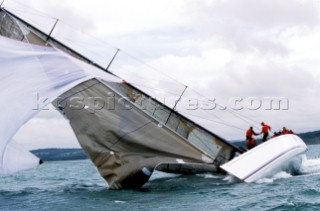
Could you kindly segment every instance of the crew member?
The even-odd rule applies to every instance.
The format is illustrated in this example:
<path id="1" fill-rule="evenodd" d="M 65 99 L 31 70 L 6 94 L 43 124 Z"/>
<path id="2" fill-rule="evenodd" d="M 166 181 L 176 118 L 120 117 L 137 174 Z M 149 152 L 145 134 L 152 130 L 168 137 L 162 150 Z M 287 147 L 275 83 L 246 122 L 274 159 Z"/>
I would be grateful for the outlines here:
<path id="1" fill-rule="evenodd" d="M 262 130 L 260 134 L 263 134 L 262 142 L 265 142 L 266 141 L 268 136 L 269 136 L 269 131 L 271 131 L 271 127 L 263 122 L 261 122 Z"/>
<path id="2" fill-rule="evenodd" d="M 289 130 L 287 129 L 285 128 L 287 127 L 283 127 L 282 130 L 281 134 L 284 135 L 285 134 L 289 134 Z"/>
<path id="3" fill-rule="evenodd" d="M 251 149 L 256 146 L 256 142 L 254 138 L 253 139 L 253 135 L 259 135 L 259 134 L 254 132 L 252 125 L 246 132 L 246 141 L 247 149 Z"/>
<path id="4" fill-rule="evenodd" d="M 257 135 L 256 136 L 260 134 L 254 132 L 252 125 L 247 131 L 246 134 L 246 138 L 247 140 L 253 138 L 253 135 Z"/>
<path id="5" fill-rule="evenodd" d="M 291 129 L 290 131 L 289 129 L 288 134 L 294 134 L 295 136 L 295 134 Z"/>
<path id="6" fill-rule="evenodd" d="M 276 132 L 275 131 L 272 137 L 273 138 L 277 137 L 277 136 L 281 135 L 281 131 L 280 133 Z"/>

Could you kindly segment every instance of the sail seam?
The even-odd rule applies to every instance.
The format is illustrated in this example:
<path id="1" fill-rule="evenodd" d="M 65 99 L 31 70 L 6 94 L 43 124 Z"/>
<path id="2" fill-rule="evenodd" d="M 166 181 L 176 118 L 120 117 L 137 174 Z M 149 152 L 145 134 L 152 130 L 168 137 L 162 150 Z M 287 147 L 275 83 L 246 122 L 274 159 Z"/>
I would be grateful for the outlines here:
<path id="1" fill-rule="evenodd" d="M 73 96 L 75 96 L 75 95 L 80 93 L 91 88 L 96 85 L 100 83 L 101 82 L 97 82 L 97 83 L 91 85 L 85 88 L 70 95 L 66 97 L 62 100 L 58 103 L 60 103 L 64 102 L 64 101 Z"/>
<path id="2" fill-rule="evenodd" d="M 128 132 L 120 137 L 119 138 L 117 141 L 110 146 L 110 148 L 111 150 L 113 146 L 117 144 L 117 143 L 121 141 L 121 139 L 122 139 L 126 136 L 139 130 L 143 128 L 151 123 L 156 122 L 154 121 L 150 121 L 133 130 L 129 132 Z"/>

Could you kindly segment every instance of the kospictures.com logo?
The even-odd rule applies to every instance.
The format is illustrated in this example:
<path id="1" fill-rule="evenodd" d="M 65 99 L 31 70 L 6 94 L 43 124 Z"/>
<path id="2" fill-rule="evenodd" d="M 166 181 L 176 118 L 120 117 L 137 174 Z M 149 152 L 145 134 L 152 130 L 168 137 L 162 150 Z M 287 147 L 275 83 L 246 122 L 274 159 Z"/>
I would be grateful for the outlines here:
<path id="1" fill-rule="evenodd" d="M 104 109 L 113 110 L 117 109 L 128 110 L 132 109 L 149 110 L 160 110 L 164 108 L 163 106 L 156 106 L 160 104 L 165 105 L 175 105 L 178 99 L 172 97 L 144 98 L 135 99 L 134 103 L 131 98 L 118 96 L 113 93 L 108 93 L 106 98 L 92 96 L 88 97 L 73 96 L 65 98 L 60 97 L 52 101 L 53 105 L 58 109 L 62 110 L 67 108 L 73 110 L 78 110 L 87 109 L 93 112 Z M 284 97 L 249 97 L 245 98 L 241 97 L 233 97 L 228 99 L 226 103 L 217 103 L 220 101 L 215 98 L 184 98 L 184 97 L 179 100 L 178 105 L 180 109 L 189 110 L 227 110 L 225 109 L 235 110 L 289 110 L 289 99 Z M 51 101 L 48 97 L 41 97 L 37 92 L 33 98 L 33 106 L 32 110 L 50 110 L 47 108 L 43 106 L 49 104 Z"/>

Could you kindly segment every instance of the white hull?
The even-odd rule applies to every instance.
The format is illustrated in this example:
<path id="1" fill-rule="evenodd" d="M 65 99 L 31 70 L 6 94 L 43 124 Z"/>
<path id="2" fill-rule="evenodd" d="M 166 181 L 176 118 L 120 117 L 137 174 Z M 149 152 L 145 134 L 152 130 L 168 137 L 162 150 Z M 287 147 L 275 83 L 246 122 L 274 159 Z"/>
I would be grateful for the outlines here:
<path id="1" fill-rule="evenodd" d="M 296 135 L 284 135 L 271 139 L 264 143 L 263 143 L 239 156 L 221 166 L 220 167 L 227 172 L 232 175 L 239 179 L 249 183 L 256 181 L 261 178 L 271 176 L 293 164 L 297 164 L 296 160 L 298 160 L 301 154 L 303 154 L 307 151 L 307 147 L 305 143 Z"/>

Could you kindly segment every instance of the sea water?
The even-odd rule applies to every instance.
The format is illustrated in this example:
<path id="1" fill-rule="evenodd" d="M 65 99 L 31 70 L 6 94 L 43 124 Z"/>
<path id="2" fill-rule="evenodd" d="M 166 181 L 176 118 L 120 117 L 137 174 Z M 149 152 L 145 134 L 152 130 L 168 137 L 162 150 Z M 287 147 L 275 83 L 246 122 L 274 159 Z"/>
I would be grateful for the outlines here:
<path id="1" fill-rule="evenodd" d="M 228 211 L 233 210 L 320 210 L 320 145 L 309 146 L 307 154 L 297 175 L 292 175 L 286 172 L 281 172 L 270 178 L 265 178 L 250 184 L 242 183 L 227 175 L 203 174 L 187 176 L 155 172 L 149 182 L 139 190 L 122 190 L 118 191 L 108 190 L 106 182 L 100 176 L 89 160 L 52 162 L 46 162 L 37 168 L 25 171 L 9 176 L 0 176 L 0 210 L 97 210 L 224 210 Z"/>

